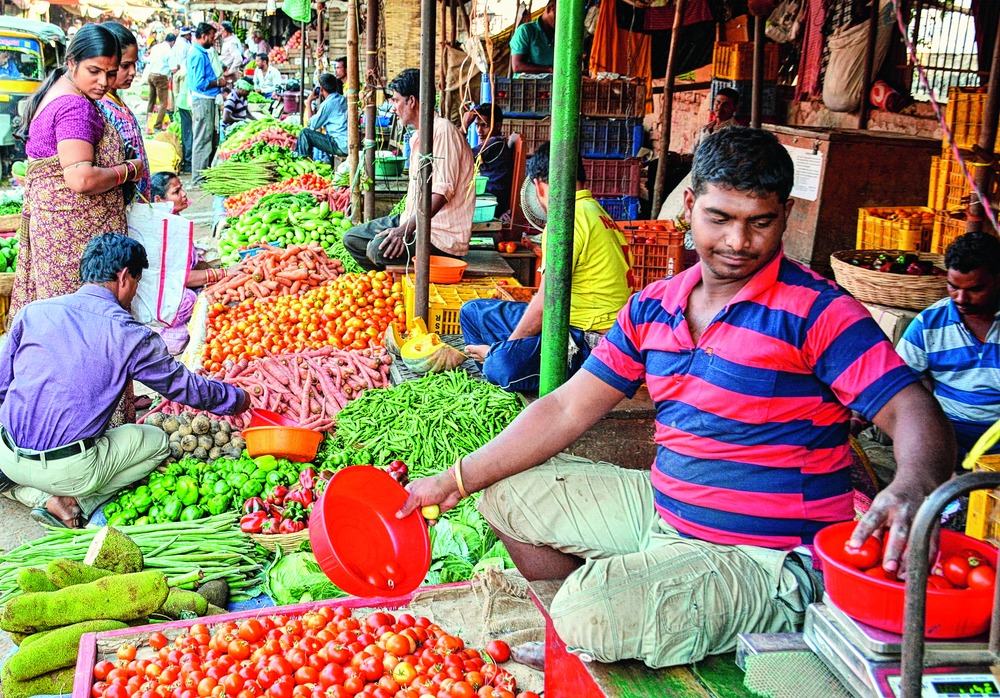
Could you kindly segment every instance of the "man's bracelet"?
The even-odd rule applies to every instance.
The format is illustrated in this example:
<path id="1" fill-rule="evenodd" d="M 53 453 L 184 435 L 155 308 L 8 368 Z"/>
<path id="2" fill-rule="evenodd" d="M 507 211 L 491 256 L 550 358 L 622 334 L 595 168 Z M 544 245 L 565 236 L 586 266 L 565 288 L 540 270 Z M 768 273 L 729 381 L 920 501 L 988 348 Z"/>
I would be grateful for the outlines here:
<path id="1" fill-rule="evenodd" d="M 457 487 L 460 495 L 463 499 L 469 496 L 465 488 L 462 475 L 462 462 L 463 458 L 460 456 L 456 461 L 453 467 L 452 471 L 455 478 Z"/>

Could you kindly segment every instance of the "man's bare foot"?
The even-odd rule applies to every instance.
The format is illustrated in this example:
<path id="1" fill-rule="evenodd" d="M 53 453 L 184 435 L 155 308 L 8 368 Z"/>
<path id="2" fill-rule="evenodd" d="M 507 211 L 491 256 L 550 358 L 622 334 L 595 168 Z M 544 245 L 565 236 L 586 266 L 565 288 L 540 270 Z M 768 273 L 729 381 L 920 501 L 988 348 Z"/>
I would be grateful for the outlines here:
<path id="1" fill-rule="evenodd" d="M 79 527 L 79 520 L 82 514 L 82 511 L 77 501 L 74 497 L 53 496 L 47 501 L 45 509 L 65 523 L 67 527 L 74 528 Z"/>
<path id="2" fill-rule="evenodd" d="M 480 363 L 484 362 L 487 355 L 490 349 L 490 345 L 467 345 L 465 348 L 465 353 L 472 358 Z"/>

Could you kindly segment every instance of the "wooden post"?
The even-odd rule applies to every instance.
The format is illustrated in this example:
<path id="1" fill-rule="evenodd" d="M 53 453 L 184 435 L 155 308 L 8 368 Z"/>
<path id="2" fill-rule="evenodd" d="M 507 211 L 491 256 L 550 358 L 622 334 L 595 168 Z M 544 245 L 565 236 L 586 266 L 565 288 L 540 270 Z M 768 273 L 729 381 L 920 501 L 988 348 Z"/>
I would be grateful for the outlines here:
<path id="1" fill-rule="evenodd" d="M 760 128 L 762 119 L 762 97 L 764 68 L 765 20 L 763 16 L 754 16 L 754 36 L 753 57 L 751 119 L 750 125 L 754 128 Z"/>
<path id="2" fill-rule="evenodd" d="M 656 217 L 668 193 L 665 192 L 667 172 L 666 167 L 671 131 L 672 109 L 677 45 L 680 35 L 682 18 L 685 7 L 685 0 L 676 0 L 675 13 L 668 56 L 661 106 L 661 120 L 659 126 L 659 141 L 657 151 L 658 162 L 654 190 L 652 216 Z"/>
<path id="3" fill-rule="evenodd" d="M 416 236 L 416 253 L 415 316 L 426 320 L 428 316 L 429 296 L 429 271 L 433 149 L 433 134 L 435 94 L 434 81 L 436 35 L 436 0 L 421 0 L 421 57 L 419 101 L 420 105 L 418 171 L 409 173 L 410 177 L 417 179 L 418 202 L 415 208 L 417 217 Z"/>
<path id="4" fill-rule="evenodd" d="M 360 223 L 361 198 L 359 184 L 356 174 L 358 169 L 360 145 L 358 97 L 359 73 L 358 46 L 358 0 L 348 0 L 347 33 L 347 85 L 344 93 L 347 103 L 348 147 L 348 166 L 350 175 L 351 197 L 351 218 L 355 224 Z"/>
<path id="5" fill-rule="evenodd" d="M 983 120 L 978 143 L 978 148 L 988 160 L 992 160 L 998 129 L 998 117 L 1000 117 L 1000 60 L 1000 35 L 999 33 L 994 48 L 990 71 L 987 81 L 987 96 L 983 112 Z M 967 219 L 967 232 L 984 230 L 983 222 L 985 211 L 982 201 L 974 193 L 970 200 Z M 989 180 L 993 176 L 992 167 L 976 167 L 975 183 L 980 192 L 986 192 Z M 1000 31 L 1000 21 L 998 21 L 998 31 Z"/>
<path id="6" fill-rule="evenodd" d="M 300 120 L 303 126 L 305 126 L 305 109 L 308 96 L 306 86 L 305 77 L 306 71 L 305 67 L 306 55 L 306 24 L 304 21 L 300 23 L 301 39 L 301 50 L 300 55 L 301 59 L 300 74 Z"/>
<path id="7" fill-rule="evenodd" d="M 447 21 L 448 12 L 446 4 L 448 0 L 442 0 L 440 8 L 440 39 L 439 48 L 441 55 L 441 59 L 439 71 L 439 77 L 438 92 L 440 100 L 440 111 L 447 119 L 450 112 L 450 96 L 447 91 L 447 79 L 448 63 L 447 38 L 448 34 Z"/>
<path id="8" fill-rule="evenodd" d="M 374 147 L 376 136 L 376 95 L 375 90 L 379 87 L 377 55 L 377 41 L 379 0 L 368 0 L 367 6 L 366 29 L 365 90 L 365 148 L 364 152 L 366 181 L 369 185 L 364 194 L 364 221 L 369 221 L 375 218 Z"/>
<path id="9" fill-rule="evenodd" d="M 879 18 L 879 4 L 877 0 L 872 0 L 872 12 L 869 22 L 869 29 L 863 70 L 858 122 L 858 129 L 863 130 L 867 129 L 871 107 L 870 100 L 870 94 L 875 56 Z"/>

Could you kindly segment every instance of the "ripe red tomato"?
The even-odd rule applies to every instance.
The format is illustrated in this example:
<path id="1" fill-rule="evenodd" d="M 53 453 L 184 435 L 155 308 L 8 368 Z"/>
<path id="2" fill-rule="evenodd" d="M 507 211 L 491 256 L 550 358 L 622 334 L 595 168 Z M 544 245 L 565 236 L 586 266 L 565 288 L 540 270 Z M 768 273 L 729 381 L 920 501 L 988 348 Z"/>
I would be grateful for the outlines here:
<path id="1" fill-rule="evenodd" d="M 118 659 L 128 662 L 134 660 L 136 656 L 136 649 L 135 645 L 129 644 L 124 644 L 118 648 L 117 653 L 116 652 Z"/>
<path id="2" fill-rule="evenodd" d="M 151 648 L 157 650 L 162 649 L 167 646 L 168 642 L 167 638 L 162 633 L 154 632 L 149 636 L 148 643 Z"/>
<path id="3" fill-rule="evenodd" d="M 988 590 L 994 588 L 996 577 L 996 572 L 987 564 L 982 564 L 972 568 L 969 572 L 966 581 L 969 589 L 980 590 Z"/>
<path id="4" fill-rule="evenodd" d="M 954 585 L 943 576 L 939 575 L 930 575 L 928 578 L 928 588 L 941 589 L 955 589 Z"/>
<path id="5" fill-rule="evenodd" d="M 955 555 L 946 559 L 942 564 L 943 576 L 957 588 L 966 588 L 968 574 L 972 568 L 967 557 L 959 555 Z"/>
<path id="6" fill-rule="evenodd" d="M 500 663 L 508 661 L 510 657 L 510 648 L 508 644 L 501 640 L 492 640 L 486 644 L 486 652 L 495 662 Z"/>
<path id="7" fill-rule="evenodd" d="M 838 561 L 861 570 L 866 570 L 876 566 L 881 559 L 882 549 L 881 541 L 873 537 L 869 537 L 860 548 L 853 550 L 847 547 L 847 542 L 844 543 L 843 549 L 835 548 L 832 553 Z"/>

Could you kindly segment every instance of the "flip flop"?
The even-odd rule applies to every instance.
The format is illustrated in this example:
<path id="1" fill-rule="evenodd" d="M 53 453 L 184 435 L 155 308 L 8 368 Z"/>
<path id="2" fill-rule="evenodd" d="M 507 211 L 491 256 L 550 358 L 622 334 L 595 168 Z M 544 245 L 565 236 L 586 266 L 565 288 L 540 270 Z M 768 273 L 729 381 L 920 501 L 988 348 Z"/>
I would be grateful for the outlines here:
<path id="1" fill-rule="evenodd" d="M 30 516 L 33 520 L 42 525 L 57 528 L 71 528 L 67 524 L 42 506 L 31 509 Z"/>

